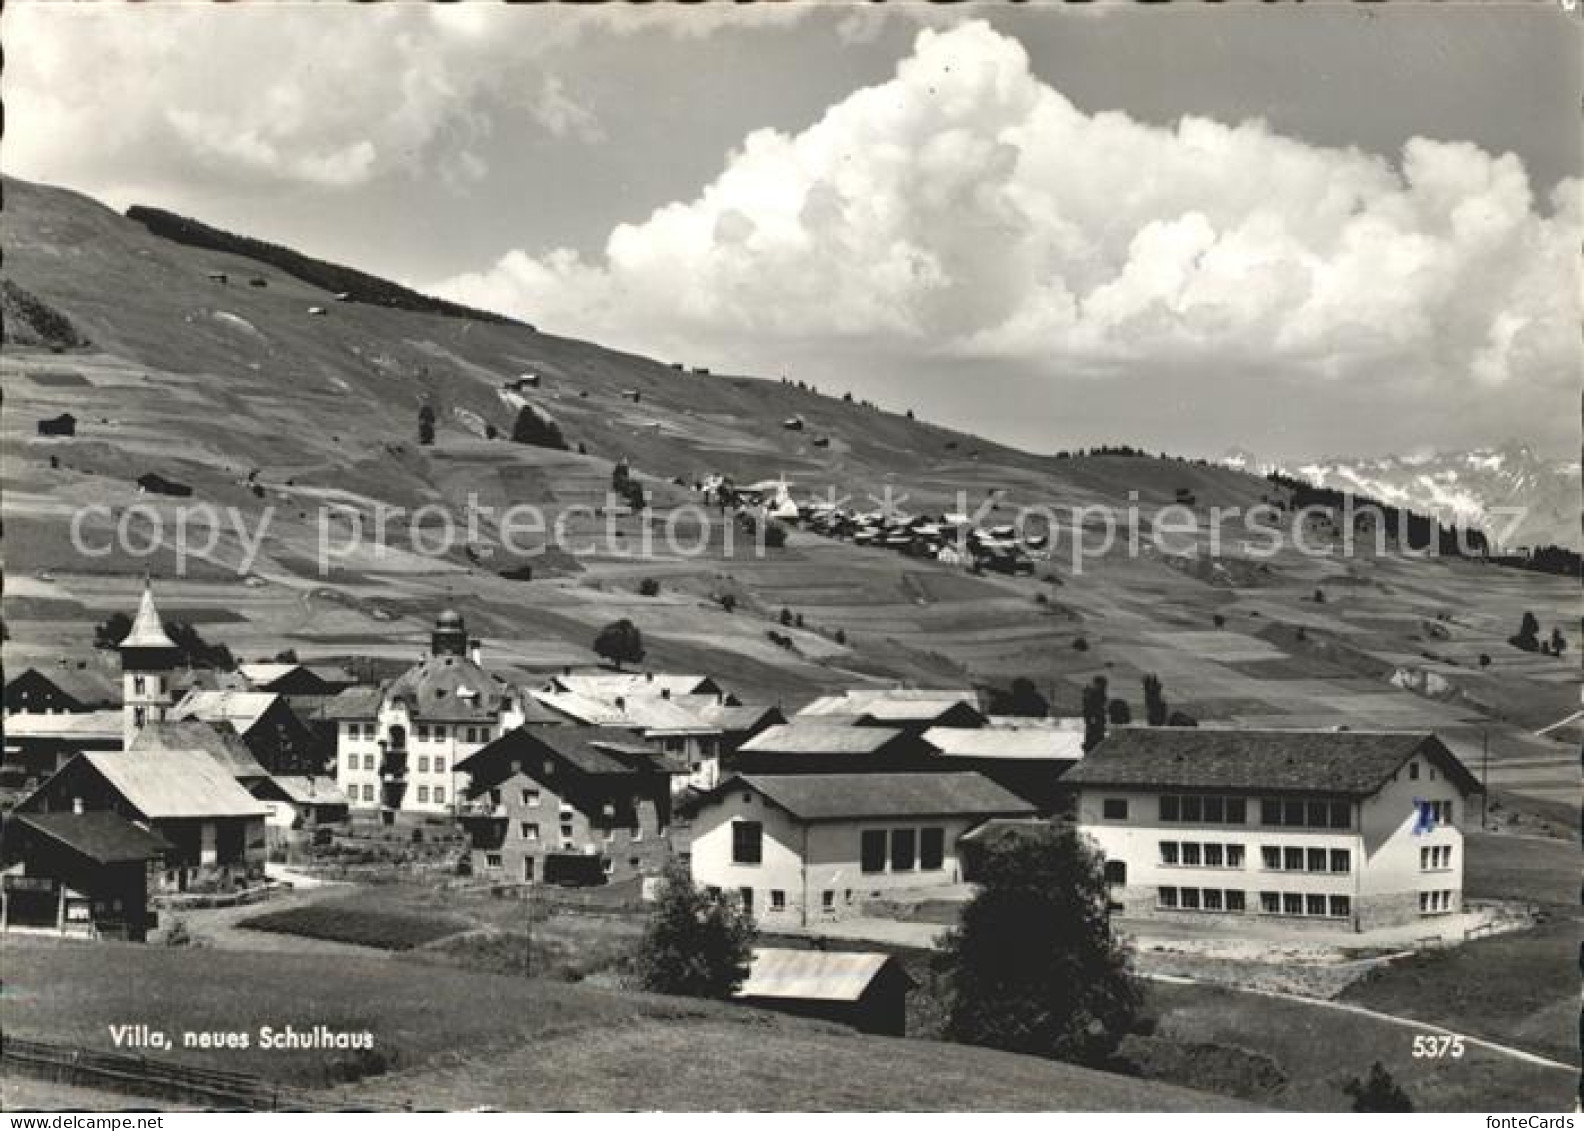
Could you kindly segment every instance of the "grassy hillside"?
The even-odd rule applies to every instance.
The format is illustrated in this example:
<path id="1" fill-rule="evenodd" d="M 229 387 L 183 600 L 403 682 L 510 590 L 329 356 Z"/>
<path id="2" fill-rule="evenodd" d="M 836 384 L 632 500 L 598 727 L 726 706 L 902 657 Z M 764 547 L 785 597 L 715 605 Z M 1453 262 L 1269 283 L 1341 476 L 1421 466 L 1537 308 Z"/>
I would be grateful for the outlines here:
<path id="1" fill-rule="evenodd" d="M 417 656 L 440 605 L 461 607 L 493 663 L 532 673 L 594 660 L 588 646 L 600 625 L 626 615 L 643 629 L 651 666 L 713 671 L 746 696 L 795 706 L 824 689 L 870 682 L 957 685 L 1031 675 L 1062 712 L 1075 711 L 1082 686 L 1099 673 L 1141 715 L 1140 675 L 1159 673 L 1171 704 L 1205 721 L 1265 725 L 1437 728 L 1476 764 L 1489 734 L 1493 783 L 1515 807 L 1569 823 L 1577 784 L 1570 746 L 1531 733 L 1577 710 L 1576 663 L 1508 647 L 1523 611 L 1573 631 L 1577 587 L 1569 581 L 1458 561 L 1281 554 L 1256 562 L 1234 529 L 1213 556 L 1208 508 L 1249 507 L 1284 492 L 1242 472 L 1173 460 L 1112 455 L 1060 460 L 1012 450 L 940 424 L 920 422 L 771 379 L 702 375 L 650 360 L 512 325 L 348 302 L 253 259 L 174 243 L 74 192 L 5 180 L 5 277 L 63 316 L 91 346 L 63 353 L 9 347 L 0 363 L 3 380 L 6 665 L 88 653 L 93 622 L 132 605 L 145 568 L 158 576 L 161 597 L 246 658 L 292 647 L 304 658 Z M 783 550 L 728 554 L 718 530 L 698 554 L 642 553 L 643 542 L 698 499 L 687 484 L 716 471 L 741 483 L 783 474 L 801 492 L 834 492 L 864 509 L 888 491 L 911 511 L 985 508 L 985 521 L 1008 520 L 1018 507 L 1138 506 L 1146 519 L 1183 492 L 1194 496 L 1197 527 L 1131 555 L 1124 540 L 1075 571 L 1067 557 L 1075 529 L 1058 524 L 1058 551 L 1030 577 L 972 576 L 962 569 L 796 532 Z M 321 504 L 349 507 L 371 528 L 381 506 L 461 517 L 471 495 L 482 507 L 532 503 L 594 553 L 514 556 L 490 520 L 440 558 L 412 552 L 408 524 L 389 522 L 384 553 L 365 547 L 316 569 Z M 178 501 L 138 495 L 135 478 L 150 471 L 194 487 L 193 501 L 235 511 L 208 551 L 188 559 L 179 581 L 170 530 L 153 556 L 79 554 L 68 537 L 74 511 L 91 504 L 112 507 L 82 525 L 90 545 L 105 544 L 124 509 L 142 501 L 171 516 Z M 503 387 L 528 371 L 542 379 L 522 396 L 557 419 L 574 450 L 549 451 L 483 438 L 489 425 L 506 434 L 522 401 Z M 616 460 L 629 459 L 656 503 L 652 522 L 595 515 Z M 35 421 L 68 410 L 80 419 L 75 438 L 36 437 Z M 767 638 L 782 608 L 804 617 L 785 648 Z M 426 402 L 438 413 L 436 444 L 417 444 L 417 411 Z M 258 553 L 244 582 L 237 567 L 266 516 Z M 658 597 L 638 595 L 644 577 L 661 583 Z M 527 561 L 531 582 L 501 576 Z M 794 414 L 807 421 L 803 432 L 779 426 Z"/>
<path id="2" fill-rule="evenodd" d="M 384 1105 L 410 1099 L 420 1108 L 490 1106 L 522 1110 L 1225 1110 L 1225 1099 L 1022 1056 L 941 1044 L 865 1037 L 839 1027 L 719 1004 L 428 967 L 402 971 L 423 984 L 400 989 L 388 960 L 300 954 L 284 966 L 278 954 L 208 951 L 199 963 L 180 950 L 131 945 L 14 941 L 7 944 L 4 1022 L 7 1033 L 109 1050 L 108 1025 L 145 1021 L 171 1034 L 322 1025 L 370 1033 L 392 1073 L 367 1080 L 360 1089 Z M 175 1060 L 258 1074 L 304 1087 L 326 1084 L 324 1052 L 264 1050 L 190 1049 L 164 1054 Z M 147 1016 L 151 999 L 161 1002 L 157 1017 Z"/>

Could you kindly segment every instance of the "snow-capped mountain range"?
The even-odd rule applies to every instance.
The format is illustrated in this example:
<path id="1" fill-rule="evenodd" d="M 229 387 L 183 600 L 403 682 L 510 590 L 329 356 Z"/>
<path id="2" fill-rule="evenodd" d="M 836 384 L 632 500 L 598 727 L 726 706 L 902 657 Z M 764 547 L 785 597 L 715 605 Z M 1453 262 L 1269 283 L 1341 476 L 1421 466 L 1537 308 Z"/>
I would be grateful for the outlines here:
<path id="1" fill-rule="evenodd" d="M 1387 457 L 1327 458 L 1295 465 L 1261 462 L 1247 450 L 1233 449 L 1221 458 L 1224 465 L 1260 474 L 1276 471 L 1320 485 L 1347 491 L 1437 517 L 1442 523 L 1478 524 L 1494 542 L 1506 549 L 1553 544 L 1579 548 L 1584 545 L 1580 529 L 1581 501 L 1581 465 L 1578 461 L 1546 460 L 1518 443 L 1464 452 L 1436 452 Z M 1522 514 L 1513 514 L 1507 508 L 1521 508 Z"/>

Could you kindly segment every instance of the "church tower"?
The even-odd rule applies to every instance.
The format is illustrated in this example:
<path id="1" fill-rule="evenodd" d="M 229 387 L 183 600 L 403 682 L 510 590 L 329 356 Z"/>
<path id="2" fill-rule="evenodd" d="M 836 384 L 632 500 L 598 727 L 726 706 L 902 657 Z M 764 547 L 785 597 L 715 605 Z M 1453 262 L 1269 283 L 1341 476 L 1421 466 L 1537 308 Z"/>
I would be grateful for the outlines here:
<path id="1" fill-rule="evenodd" d="M 135 737 L 149 722 L 163 721 L 170 704 L 171 678 L 177 664 L 179 651 L 164 629 L 147 580 L 136 616 L 128 634 L 118 646 L 122 671 L 124 748 L 130 748 Z"/>
<path id="2" fill-rule="evenodd" d="M 439 614 L 431 638 L 431 655 L 436 657 L 448 655 L 462 657 L 466 655 L 468 650 L 468 637 L 464 621 L 461 615 L 453 609 L 446 609 Z"/>

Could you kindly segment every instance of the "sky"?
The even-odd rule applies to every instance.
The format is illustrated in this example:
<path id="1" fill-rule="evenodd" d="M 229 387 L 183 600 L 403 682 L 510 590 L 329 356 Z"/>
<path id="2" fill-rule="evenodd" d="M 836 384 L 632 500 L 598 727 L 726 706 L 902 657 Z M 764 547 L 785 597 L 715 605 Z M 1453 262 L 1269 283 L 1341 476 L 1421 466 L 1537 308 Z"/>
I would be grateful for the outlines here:
<path id="1" fill-rule="evenodd" d="M 758 4 L 749 7 L 245 4 L 64 5 L 22 1 L 0 13 L 6 56 L 0 170 L 79 189 L 116 206 L 154 204 L 529 320 L 542 329 L 728 372 L 794 377 L 1043 452 L 1110 441 L 1209 457 L 1236 446 L 1269 460 L 1454 450 L 1518 441 L 1557 456 L 1577 454 L 1580 422 L 1581 20 L 1556 4 L 1123 6 Z"/>

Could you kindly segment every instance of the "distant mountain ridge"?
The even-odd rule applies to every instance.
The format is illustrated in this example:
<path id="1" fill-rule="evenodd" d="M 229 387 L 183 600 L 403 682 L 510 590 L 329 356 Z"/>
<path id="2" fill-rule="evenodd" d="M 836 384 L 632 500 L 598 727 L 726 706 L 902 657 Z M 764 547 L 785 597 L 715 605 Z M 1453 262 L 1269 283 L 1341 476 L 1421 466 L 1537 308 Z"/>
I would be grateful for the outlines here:
<path id="1" fill-rule="evenodd" d="M 1523 444 L 1511 443 L 1497 447 L 1464 451 L 1361 458 L 1331 457 L 1279 469 L 1313 483 L 1434 515 L 1444 521 L 1478 525 L 1505 548 L 1553 544 L 1577 548 L 1584 546 L 1580 528 L 1581 498 L 1579 462 L 1541 458 Z M 1245 470 L 1256 470 L 1248 453 L 1230 453 L 1224 462 Z M 1506 508 L 1523 508 L 1523 516 L 1515 523 Z"/>

